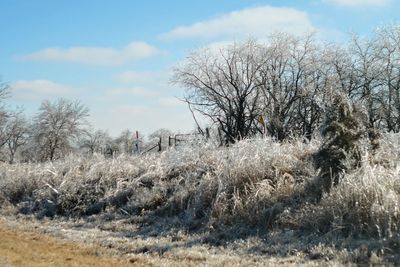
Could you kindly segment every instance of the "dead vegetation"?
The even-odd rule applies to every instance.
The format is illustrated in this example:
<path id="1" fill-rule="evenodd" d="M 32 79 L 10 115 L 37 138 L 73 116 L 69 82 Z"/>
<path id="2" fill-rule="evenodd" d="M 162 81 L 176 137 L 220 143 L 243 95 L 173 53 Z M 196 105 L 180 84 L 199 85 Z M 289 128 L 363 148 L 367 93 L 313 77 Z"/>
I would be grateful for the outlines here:
<path id="1" fill-rule="evenodd" d="M 107 159 L 96 155 L 90 158 L 69 157 L 64 160 L 46 163 L 2 165 L 0 169 L 0 204 L 4 211 L 7 207 L 15 213 L 33 216 L 52 225 L 64 224 L 65 228 L 79 226 L 86 230 L 96 228 L 107 232 L 109 237 L 122 236 L 130 240 L 151 242 L 133 249 L 135 254 L 146 254 L 150 252 L 171 253 L 191 253 L 193 247 L 212 251 L 221 248 L 229 248 L 229 253 L 249 255 L 289 257 L 298 254 L 309 260 L 335 260 L 344 264 L 363 262 L 369 264 L 374 262 L 399 264 L 400 260 L 397 252 L 400 245 L 398 230 L 399 223 L 400 177 L 398 161 L 400 157 L 399 139 L 398 135 L 385 135 L 380 141 L 380 145 L 372 154 L 367 151 L 362 152 L 359 165 L 346 171 L 341 178 L 341 182 L 327 191 L 317 200 L 309 188 L 321 174 L 321 170 L 314 165 L 314 155 L 321 146 L 321 141 L 304 142 L 298 139 L 280 143 L 270 139 L 243 140 L 229 147 L 217 148 L 209 144 L 199 144 L 137 157 L 123 155 L 113 159 Z M 106 245 L 117 246 L 120 253 L 127 253 L 125 245 L 108 240 Z M 163 238 L 167 240 L 164 246 L 159 243 Z"/>
<path id="2" fill-rule="evenodd" d="M 36 232 L 30 231 L 15 231 L 17 229 L 5 226 L 0 220 L 0 233 L 1 237 L 0 248 L 0 266 L 29 266 L 33 267 L 48 266 L 105 266 L 131 266 L 126 262 L 113 256 L 105 254 L 105 249 L 98 246 L 84 246 L 64 240 L 54 238 L 42 235 Z"/>

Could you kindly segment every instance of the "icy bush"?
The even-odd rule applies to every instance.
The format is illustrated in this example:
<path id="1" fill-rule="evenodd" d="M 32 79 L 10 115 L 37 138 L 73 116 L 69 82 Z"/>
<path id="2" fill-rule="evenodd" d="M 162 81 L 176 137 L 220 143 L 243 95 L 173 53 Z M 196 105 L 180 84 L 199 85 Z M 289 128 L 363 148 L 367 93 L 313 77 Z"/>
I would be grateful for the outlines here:
<path id="1" fill-rule="evenodd" d="M 78 158 L 72 157 L 51 163 L 3 165 L 2 177 L 0 181 L 1 196 L 10 203 L 21 206 L 26 211 L 35 212 L 35 209 L 40 209 L 40 203 L 54 203 L 57 215 L 82 215 L 100 212 L 106 209 L 121 209 L 129 213 L 139 213 L 145 210 L 153 210 L 168 216 L 184 213 L 194 219 L 212 216 L 216 220 L 238 218 L 248 222 L 256 222 L 258 214 L 267 206 L 272 205 L 281 198 L 291 194 L 304 180 L 313 176 L 313 169 L 308 158 L 317 147 L 315 143 L 307 144 L 300 141 L 281 143 L 268 139 L 244 140 L 230 147 L 219 147 L 205 143 L 191 144 L 157 154 L 156 153 L 139 156 L 120 156 L 114 159 L 107 159 L 96 155 L 90 158 Z"/>
<path id="2" fill-rule="evenodd" d="M 229 147 L 220 147 L 204 143 L 188 145 L 158 153 L 135 156 L 122 155 L 113 159 L 106 159 L 99 155 L 87 158 L 70 157 L 53 163 L 0 165 L 0 205 L 13 205 L 20 213 L 32 213 L 40 216 L 88 216 L 101 213 L 149 217 L 175 218 L 180 224 L 215 227 L 222 225 L 240 224 L 265 230 L 274 227 L 280 227 L 345 235 L 367 235 L 373 237 L 389 238 L 397 235 L 400 220 L 399 211 L 400 195 L 399 164 L 400 160 L 399 135 L 384 135 L 379 146 L 373 154 L 365 152 L 362 156 L 361 166 L 354 169 L 348 169 L 340 183 L 329 192 L 325 192 L 319 202 L 309 202 L 307 187 L 319 176 L 319 170 L 313 166 L 313 156 L 320 146 L 320 141 L 316 140 L 309 143 L 299 140 L 280 142 L 268 139 L 243 140 Z"/>
<path id="3" fill-rule="evenodd" d="M 391 238 L 395 237 L 399 238 L 400 213 L 400 157 L 399 136 L 395 135 L 385 135 L 380 142 L 380 148 L 376 150 L 373 155 L 366 153 L 363 158 L 361 167 L 347 172 L 343 177 L 341 183 L 328 194 L 324 195 L 320 203 L 311 208 L 310 213 L 302 219 L 307 220 L 317 228 L 325 231 L 329 231 L 333 230 L 344 235 L 362 235 L 383 238 Z M 324 221 L 330 222 L 324 225 Z"/>

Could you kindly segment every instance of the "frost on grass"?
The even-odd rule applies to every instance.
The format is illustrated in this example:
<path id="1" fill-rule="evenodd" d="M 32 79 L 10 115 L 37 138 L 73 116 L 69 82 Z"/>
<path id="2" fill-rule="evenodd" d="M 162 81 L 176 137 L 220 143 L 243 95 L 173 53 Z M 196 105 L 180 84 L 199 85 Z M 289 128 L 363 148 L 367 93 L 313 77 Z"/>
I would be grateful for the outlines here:
<path id="1" fill-rule="evenodd" d="M 101 229 L 116 231 L 125 227 L 112 222 L 122 218 L 124 223 L 137 225 L 137 234 L 160 235 L 162 231 L 176 230 L 203 233 L 202 241 L 211 244 L 219 244 L 228 240 L 238 240 L 246 236 L 257 234 L 269 236 L 268 246 L 283 251 L 291 251 L 282 247 L 282 242 L 290 232 L 290 240 L 296 239 L 298 250 L 317 255 L 313 247 L 334 245 L 338 248 L 357 248 L 358 240 L 367 240 L 367 250 L 381 256 L 388 254 L 395 255 L 400 243 L 399 231 L 400 219 L 399 211 L 400 195 L 399 164 L 400 160 L 399 135 L 384 135 L 379 146 L 372 154 L 365 148 L 358 165 L 346 170 L 339 183 L 317 201 L 309 195 L 308 187 L 321 173 L 312 162 L 321 143 L 318 139 L 307 143 L 302 140 L 293 140 L 285 142 L 276 142 L 270 139 L 243 140 L 229 147 L 220 148 L 209 144 L 196 144 L 169 150 L 158 154 L 151 154 L 135 157 L 123 155 L 113 159 L 106 159 L 100 156 L 85 158 L 70 157 L 53 163 L 0 165 L 0 206 L 13 206 L 18 213 L 31 214 L 41 217 L 95 220 Z"/>
<path id="2" fill-rule="evenodd" d="M 280 199 L 293 193 L 306 180 L 314 175 L 314 170 L 308 158 L 315 149 L 316 144 L 306 144 L 299 141 L 291 143 L 278 143 L 268 139 L 246 140 L 228 148 L 218 148 L 207 144 L 183 147 L 178 150 L 172 149 L 162 153 L 135 157 L 123 155 L 114 159 L 105 159 L 100 156 L 89 158 L 79 158 L 73 157 L 51 163 L 3 165 L 0 183 L 2 200 L 20 207 L 22 212 L 35 213 L 45 206 L 53 206 L 53 215 L 79 216 L 108 211 L 124 212 L 130 214 L 139 214 L 144 211 L 152 211 L 168 216 L 183 214 L 189 217 L 222 220 L 238 219 L 251 223 L 257 221 L 257 214 Z"/>

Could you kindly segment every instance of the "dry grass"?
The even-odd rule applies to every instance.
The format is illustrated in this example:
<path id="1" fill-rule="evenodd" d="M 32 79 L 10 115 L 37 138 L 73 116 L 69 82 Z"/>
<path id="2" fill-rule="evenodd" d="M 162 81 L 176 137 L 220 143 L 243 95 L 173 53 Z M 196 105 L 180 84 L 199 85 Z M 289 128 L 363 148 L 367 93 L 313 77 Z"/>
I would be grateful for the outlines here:
<path id="1" fill-rule="evenodd" d="M 111 257 L 108 255 L 104 255 L 104 248 L 97 246 L 87 247 L 74 243 L 42 235 L 34 232 L 18 231 L 12 228 L 0 224 L 0 233 L 1 237 L 0 248 L 0 266 L 29 266 L 33 267 L 56 266 L 102 266 L 106 267 L 111 266 L 130 266 L 127 261 Z"/>
<path id="2" fill-rule="evenodd" d="M 105 159 L 100 156 L 89 158 L 72 157 L 52 163 L 0 165 L 0 204 L 3 208 L 10 207 L 18 213 L 32 215 L 39 219 L 53 218 L 53 224 L 72 223 L 67 227 L 76 227 L 77 221 L 87 229 L 94 227 L 106 232 L 133 238 L 139 236 L 144 240 L 155 238 L 150 244 L 158 243 L 165 237 L 165 246 L 142 245 L 143 251 L 163 251 L 162 255 L 172 253 L 174 257 L 182 253 L 194 258 L 213 257 L 206 253 L 193 251 L 192 247 L 209 250 L 228 246 L 230 253 L 289 256 L 299 253 L 308 258 L 337 260 L 343 263 L 360 262 L 371 263 L 382 260 L 400 264 L 398 249 L 400 245 L 398 230 L 400 221 L 399 208 L 400 188 L 399 163 L 400 158 L 399 137 L 395 135 L 387 135 L 381 141 L 381 146 L 373 155 L 366 152 L 361 167 L 345 174 L 340 184 L 316 202 L 312 190 L 319 173 L 311 160 L 320 145 L 319 141 L 305 143 L 300 140 L 279 143 L 269 139 L 242 141 L 228 148 L 217 148 L 213 145 L 199 144 L 174 149 L 158 154 L 151 154 L 139 157 L 120 156 L 114 159 Z M 237 245 L 241 242 L 254 242 L 252 246 Z M 119 247 L 119 251 L 124 251 L 124 244 Z M 140 252 L 140 246 L 133 251 Z M 182 244 L 174 247 L 177 242 Z"/>

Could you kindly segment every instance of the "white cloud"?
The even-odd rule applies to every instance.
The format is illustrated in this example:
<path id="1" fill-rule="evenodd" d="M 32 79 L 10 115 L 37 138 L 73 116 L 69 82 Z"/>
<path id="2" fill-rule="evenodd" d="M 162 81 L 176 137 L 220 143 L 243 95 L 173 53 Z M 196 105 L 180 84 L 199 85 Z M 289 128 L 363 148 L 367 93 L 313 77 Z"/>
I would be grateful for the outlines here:
<path id="1" fill-rule="evenodd" d="M 120 73 L 115 76 L 115 80 L 125 83 L 139 83 L 148 82 L 153 80 L 157 78 L 158 74 L 154 72 L 150 72 L 130 71 L 126 71 L 121 73 Z"/>
<path id="2" fill-rule="evenodd" d="M 168 40 L 190 38 L 203 38 L 226 37 L 234 38 L 251 36 L 258 37 L 264 37 L 274 31 L 283 31 L 291 33 L 303 33 L 314 29 L 310 19 L 307 13 L 293 8 L 265 6 L 244 9 L 219 16 L 208 20 L 198 22 L 188 26 L 180 26 L 167 33 L 162 34 L 160 37 Z"/>
<path id="3" fill-rule="evenodd" d="M 224 49 L 231 46 L 235 44 L 235 41 L 231 41 L 225 40 L 226 41 L 222 41 L 212 42 L 210 43 L 205 46 L 204 45 L 204 49 L 210 49 L 210 50 L 218 52 L 219 51 L 222 49 Z"/>
<path id="4" fill-rule="evenodd" d="M 19 56 L 18 58 L 23 60 L 44 61 L 57 61 L 105 66 L 109 66 L 122 65 L 122 64 L 153 56 L 159 53 L 158 49 L 144 42 L 133 42 L 121 49 L 97 47 L 81 47 L 59 48 L 47 48 L 30 54 Z"/>
<path id="5" fill-rule="evenodd" d="M 391 0 L 324 0 L 324 2 L 326 2 L 341 6 L 348 7 L 368 7 L 372 6 L 377 7 L 383 7 L 388 5 L 393 1 Z"/>
<path id="6" fill-rule="evenodd" d="M 152 97 L 157 96 L 160 94 L 158 92 L 142 87 L 128 87 L 124 88 L 111 88 L 106 90 L 105 95 L 108 96 L 123 96 L 121 97 L 128 96 L 133 96 Z"/>
<path id="7" fill-rule="evenodd" d="M 74 93 L 75 88 L 70 86 L 57 83 L 47 80 L 19 80 L 11 83 L 12 94 L 14 98 L 21 100 L 40 100 L 48 98 L 57 97 L 61 97 L 68 96 Z"/>

